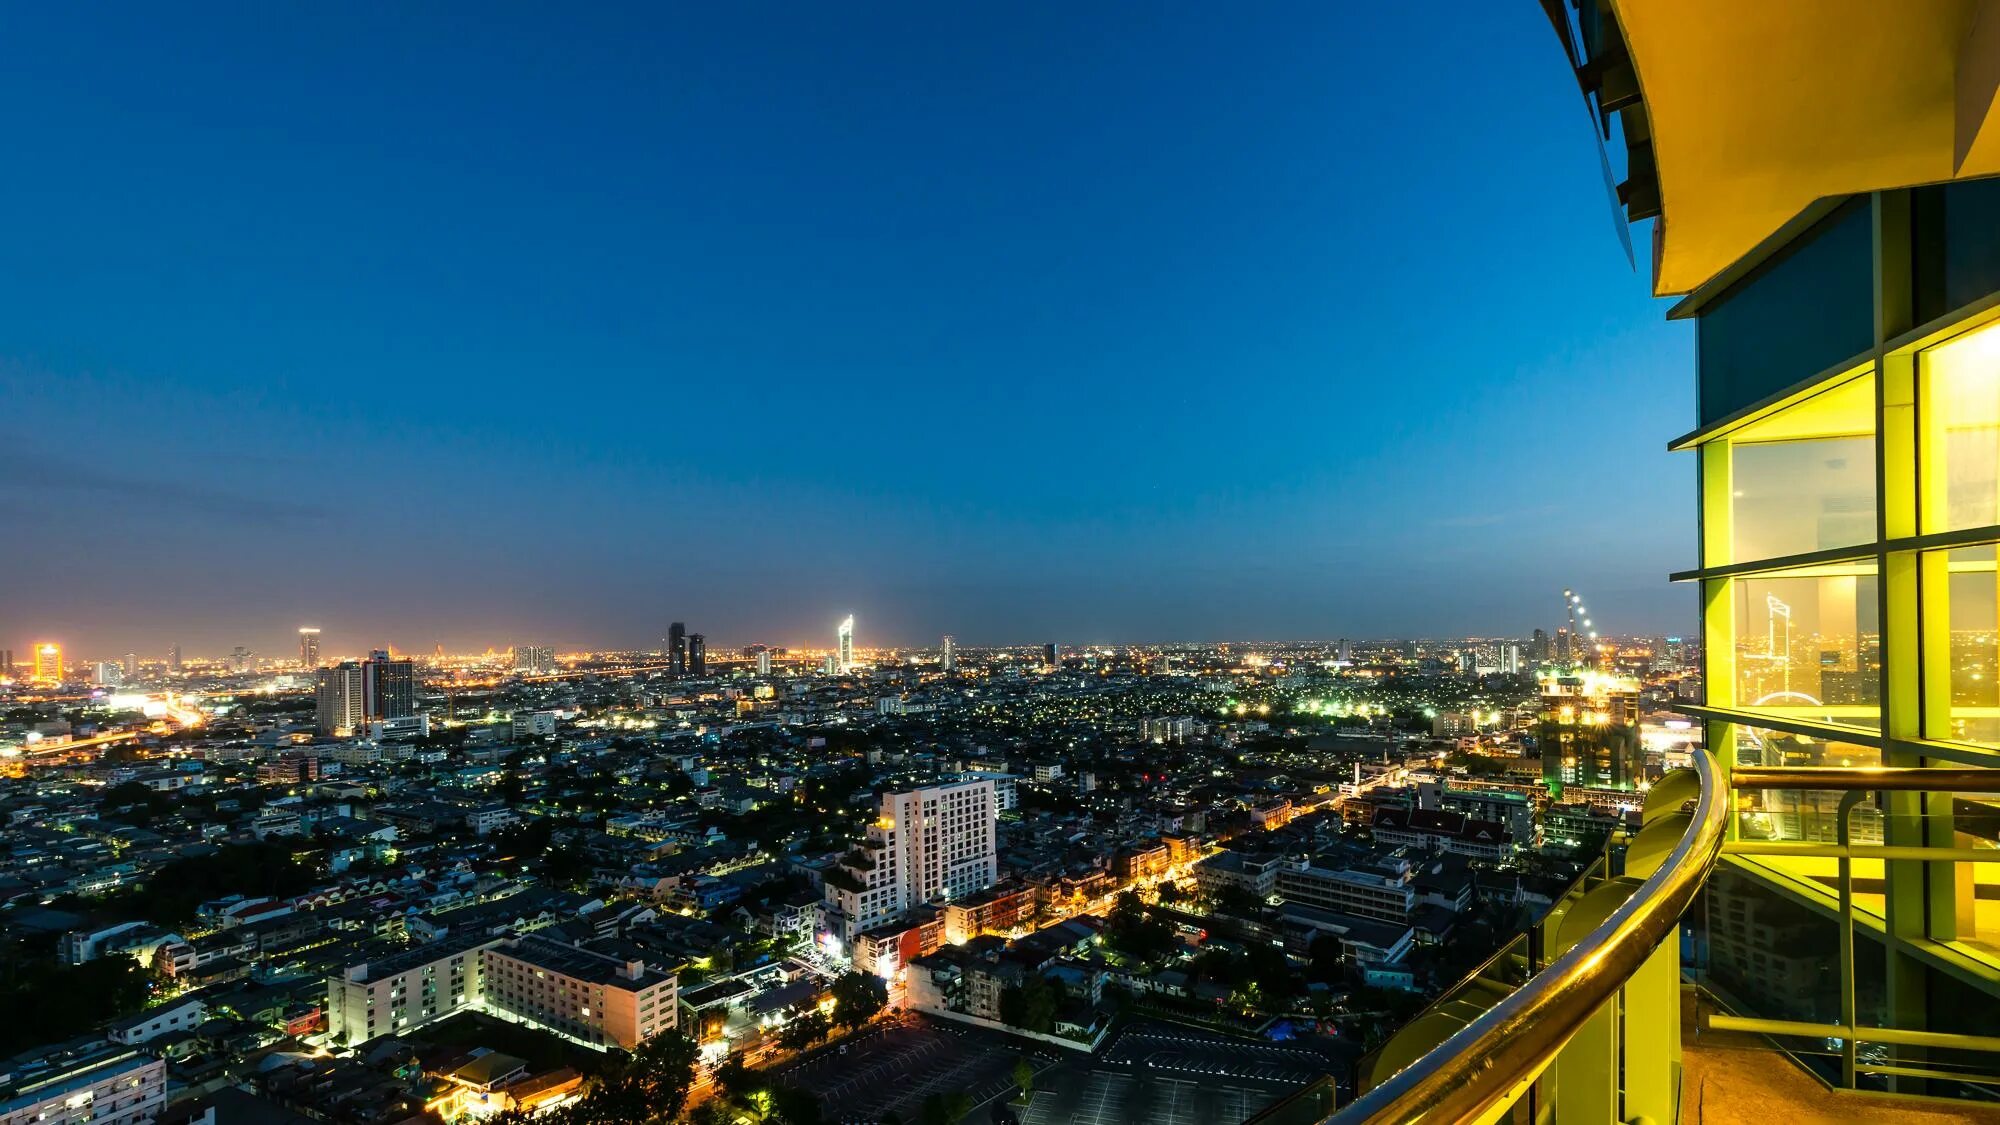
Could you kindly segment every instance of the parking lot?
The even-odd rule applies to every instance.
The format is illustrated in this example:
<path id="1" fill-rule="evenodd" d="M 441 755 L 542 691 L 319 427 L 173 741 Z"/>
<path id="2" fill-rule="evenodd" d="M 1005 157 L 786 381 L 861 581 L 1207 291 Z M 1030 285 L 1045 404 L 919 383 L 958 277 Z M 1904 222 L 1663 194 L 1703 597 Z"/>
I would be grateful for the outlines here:
<path id="1" fill-rule="evenodd" d="M 1289 1089 L 1260 1083 L 1230 1082 L 1219 1084 L 1084 1066 L 1064 1069 L 1043 1077 L 1027 1110 L 1021 1116 L 1022 1125 L 1119 1125 L 1141 1121 L 1151 1125 L 1238 1125 L 1257 1111 L 1288 1093 Z"/>
<path id="2" fill-rule="evenodd" d="M 1013 1093 L 1012 1070 L 1016 1060 L 1026 1056 L 1038 1070 L 1054 1065 L 1058 1051 L 998 1033 L 910 1015 L 898 1024 L 875 1030 L 845 1042 L 846 1052 L 830 1048 L 771 1071 L 773 1078 L 819 1094 L 823 1114 L 828 1121 L 877 1121 L 892 1113 L 904 1121 L 919 1120 L 924 1101 L 932 1095 L 964 1091 L 979 1108 Z M 980 1108 L 967 1121 L 987 1121 L 989 1114 Z"/>
<path id="3" fill-rule="evenodd" d="M 1352 1049 L 1335 1041 L 1314 1039 L 1275 1043 L 1159 1021 L 1144 1020 L 1121 1026 L 1093 1056 L 1066 1054 L 1056 1067 L 1038 1076 L 1035 1095 L 1021 1118 L 1021 1125 L 1117 1125 L 1129 1121 L 1161 1125 L 1237 1125 L 1267 1106 L 1322 1076 L 1334 1074 L 1344 1090 Z"/>
<path id="4" fill-rule="evenodd" d="M 1162 1077 L 1186 1076 L 1202 1081 L 1213 1078 L 1237 1078 L 1301 1086 L 1329 1073 L 1343 1074 L 1338 1054 L 1318 1047 L 1234 1038 L 1177 1025 L 1143 1024 L 1122 1029 L 1100 1054 L 1102 1060 L 1159 1072 Z"/>
<path id="5" fill-rule="evenodd" d="M 1034 1096 L 1019 1116 L 1020 1125 L 1122 1125 L 1128 1121 L 1160 1125 L 1238 1125 L 1258 1111 L 1323 1075 L 1336 1075 L 1345 1096 L 1351 1048 L 1340 1041 L 1316 1038 L 1274 1042 L 1154 1020 L 1138 1020 L 1116 1029 L 1095 1054 L 1087 1055 L 997 1032 L 913 1014 L 845 1041 L 770 1071 L 775 1079 L 817 1093 L 828 1122 L 873 1122 L 892 1114 L 905 1122 L 919 1120 L 927 1097 L 963 1090 L 973 1101 L 967 1125 L 982 1125 L 998 1119 L 1014 1089 L 1012 1070 L 1017 1059 L 1027 1058 L 1037 1070 Z"/>

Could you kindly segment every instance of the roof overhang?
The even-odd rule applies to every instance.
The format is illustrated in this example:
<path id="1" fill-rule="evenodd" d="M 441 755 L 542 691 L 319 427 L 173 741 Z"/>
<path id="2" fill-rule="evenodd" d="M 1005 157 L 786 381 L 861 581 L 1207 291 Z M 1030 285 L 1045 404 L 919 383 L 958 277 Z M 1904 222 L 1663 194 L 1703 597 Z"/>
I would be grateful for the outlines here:
<path id="1" fill-rule="evenodd" d="M 1625 114 L 1629 147 L 1636 131 L 1648 150 L 1631 162 L 1634 177 L 1655 176 L 1660 223 L 1655 232 L 1655 293 L 1689 293 L 1716 277 L 1801 212 L 1822 198 L 2000 174 L 2000 0 L 1607 0 L 1616 33 L 1599 38 L 1622 48 L 1636 77 L 1638 97 L 1602 109 Z"/>

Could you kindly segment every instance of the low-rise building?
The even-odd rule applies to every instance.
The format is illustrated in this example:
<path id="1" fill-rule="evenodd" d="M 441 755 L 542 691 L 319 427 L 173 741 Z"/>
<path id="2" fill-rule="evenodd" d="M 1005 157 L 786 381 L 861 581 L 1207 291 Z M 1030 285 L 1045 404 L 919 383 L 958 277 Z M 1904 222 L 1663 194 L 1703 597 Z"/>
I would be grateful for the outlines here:
<path id="1" fill-rule="evenodd" d="M 166 1105 L 165 1062 L 118 1044 L 100 1044 L 71 1051 L 37 1051 L 0 1063 L 0 1125 L 145 1125 L 156 1118 Z"/>

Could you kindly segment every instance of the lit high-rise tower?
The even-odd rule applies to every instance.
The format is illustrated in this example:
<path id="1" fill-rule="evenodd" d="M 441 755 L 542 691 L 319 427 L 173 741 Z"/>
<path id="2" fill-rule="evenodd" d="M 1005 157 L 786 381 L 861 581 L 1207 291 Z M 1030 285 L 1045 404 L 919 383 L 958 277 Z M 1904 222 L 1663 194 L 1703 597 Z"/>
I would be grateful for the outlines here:
<path id="1" fill-rule="evenodd" d="M 948 634 L 943 637 L 940 665 L 943 671 L 950 672 L 955 670 L 955 638 Z"/>
<path id="2" fill-rule="evenodd" d="M 32 681 L 39 684 L 60 684 L 63 680 L 63 664 L 62 649 L 60 645 L 52 642 L 43 642 L 35 645 L 33 650 Z"/>
<path id="3" fill-rule="evenodd" d="M 837 645 L 836 670 L 844 674 L 853 670 L 854 665 L 853 646 L 854 617 L 850 614 L 838 626 L 836 635 Z"/>
<path id="4" fill-rule="evenodd" d="M 681 622 L 674 622 L 670 626 L 666 653 L 669 665 L 669 674 L 677 678 L 687 674 L 687 633 L 685 624 Z"/>
<path id="5" fill-rule="evenodd" d="M 303 627 L 299 628 L 300 669 L 309 671 L 319 667 L 319 645 L 321 629 L 317 627 Z"/>

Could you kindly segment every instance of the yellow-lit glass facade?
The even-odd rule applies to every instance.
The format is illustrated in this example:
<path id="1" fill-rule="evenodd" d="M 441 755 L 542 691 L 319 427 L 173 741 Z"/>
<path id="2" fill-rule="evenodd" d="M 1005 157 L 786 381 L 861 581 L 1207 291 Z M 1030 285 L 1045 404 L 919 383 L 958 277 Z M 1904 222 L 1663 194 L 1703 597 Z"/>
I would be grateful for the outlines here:
<path id="1" fill-rule="evenodd" d="M 1702 595 L 1707 743 L 1725 767 L 1951 767 L 2000 765 L 2000 302 L 1982 301 L 1924 325 L 1896 319 L 1910 246 L 1896 238 L 1906 202 L 1889 193 L 1869 199 L 1879 299 L 1874 348 L 1712 423 L 1677 445 L 1699 458 L 1700 568 L 1687 575 Z M 1757 1020 L 1851 1021 L 1863 1027 L 2000 1036 L 2000 1018 L 1973 1017 L 1945 1003 L 1955 990 L 1982 998 L 1980 1012 L 2000 1004 L 2000 862 L 2000 807 L 1992 794 L 1741 790 L 1705 921 L 1712 943 L 1705 978 L 1721 1006 Z M 1915 1048 L 1800 1058 L 1838 1085 L 1935 1093 L 1964 1090 Z M 1987 1056 L 1978 1070 L 2000 1074 L 2000 1061 Z"/>

